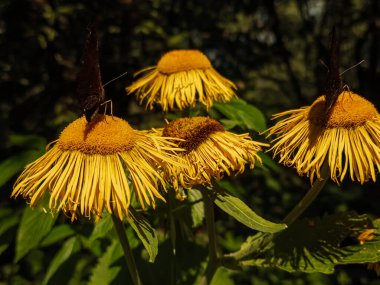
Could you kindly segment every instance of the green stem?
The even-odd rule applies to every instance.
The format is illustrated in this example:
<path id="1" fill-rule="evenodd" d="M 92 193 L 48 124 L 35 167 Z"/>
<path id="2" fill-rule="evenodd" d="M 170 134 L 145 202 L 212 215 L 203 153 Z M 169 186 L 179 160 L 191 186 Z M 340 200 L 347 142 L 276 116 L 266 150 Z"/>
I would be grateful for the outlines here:
<path id="1" fill-rule="evenodd" d="M 329 167 L 327 162 L 324 162 L 321 171 L 321 177 L 315 181 L 310 189 L 302 199 L 291 211 L 283 220 L 282 222 L 289 226 L 300 217 L 305 210 L 306 210 L 319 194 L 323 188 L 329 176 Z M 245 246 L 238 251 L 224 256 L 224 261 L 228 263 L 241 260 L 250 255 L 254 253 L 260 252 L 272 241 L 276 234 L 263 233 L 259 233 L 251 240 L 250 244 Z"/>
<path id="2" fill-rule="evenodd" d="M 284 219 L 283 222 L 289 226 L 306 210 L 319 194 L 327 181 L 329 173 L 329 168 L 328 163 L 325 162 L 322 167 L 321 171 L 321 175 L 320 179 L 316 179 L 313 184 L 311 188 L 302 199 L 292 210 Z"/>
<path id="3" fill-rule="evenodd" d="M 171 242 L 171 246 L 170 265 L 170 284 L 171 284 L 175 285 L 176 281 L 175 275 L 176 276 L 175 270 L 176 264 L 176 234 L 175 221 L 173 213 L 173 207 L 175 202 L 174 191 L 169 191 L 168 196 L 169 196 L 168 201 L 168 205 L 169 205 L 168 209 L 169 227 L 169 233 Z"/>
<path id="4" fill-rule="evenodd" d="M 215 225 L 214 208 L 212 199 L 207 189 L 203 189 L 202 192 L 203 199 L 205 212 L 205 217 L 208 237 L 209 245 L 208 243 L 209 253 L 209 258 L 207 266 L 204 275 L 200 280 L 199 284 L 210 284 L 213 277 L 219 265 L 219 262 L 217 254 L 217 249 L 216 234 Z"/>
<path id="5" fill-rule="evenodd" d="M 119 218 L 114 215 L 112 215 L 113 222 L 121 244 L 123 249 L 125 258 L 127 263 L 127 266 L 131 276 L 134 285 L 142 285 L 142 284 L 133 255 L 126 235 L 124 226 L 122 222 Z"/>

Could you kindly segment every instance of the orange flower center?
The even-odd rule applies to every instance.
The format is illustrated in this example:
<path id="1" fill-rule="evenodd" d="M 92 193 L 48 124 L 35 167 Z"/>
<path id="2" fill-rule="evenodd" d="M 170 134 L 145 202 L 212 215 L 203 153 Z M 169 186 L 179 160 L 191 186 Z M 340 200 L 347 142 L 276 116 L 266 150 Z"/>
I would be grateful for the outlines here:
<path id="1" fill-rule="evenodd" d="M 185 140 L 179 143 L 179 147 L 186 149 L 188 153 L 189 152 L 195 149 L 203 142 L 213 133 L 220 131 L 224 131 L 224 127 L 217 121 L 213 119 L 205 117 L 195 117 L 191 118 L 181 118 L 173 121 L 166 125 L 163 131 L 163 136 L 178 138 Z"/>
<path id="2" fill-rule="evenodd" d="M 87 124 L 85 117 L 79 118 L 66 127 L 62 132 L 57 142 L 57 146 L 64 151 L 79 151 L 86 154 L 96 154 L 107 155 L 130 150 L 133 148 L 136 137 L 134 129 L 125 121 L 119 118 L 103 115 L 98 115 L 94 120 Z"/>
<path id="3" fill-rule="evenodd" d="M 157 70 L 161 73 L 166 74 L 170 74 L 197 69 L 201 69 L 202 70 L 207 69 L 212 67 L 212 66 L 208 58 L 201 52 L 197 50 L 173 50 L 163 55 L 159 61 L 157 65 Z"/>
<path id="4" fill-rule="evenodd" d="M 343 91 L 339 96 L 336 102 L 328 114 L 325 114 L 325 96 L 320 96 L 312 105 L 308 114 L 308 119 L 314 124 L 328 128 L 351 128 L 364 125 L 367 121 L 372 119 L 379 115 L 374 105 L 362 97 L 350 91 Z"/>

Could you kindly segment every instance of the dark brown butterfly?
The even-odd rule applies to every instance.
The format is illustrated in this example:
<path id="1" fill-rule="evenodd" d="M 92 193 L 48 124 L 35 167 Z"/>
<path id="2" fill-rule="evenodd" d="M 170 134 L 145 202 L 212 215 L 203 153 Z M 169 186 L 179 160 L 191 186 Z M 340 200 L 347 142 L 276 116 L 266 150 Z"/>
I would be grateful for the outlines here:
<path id="1" fill-rule="evenodd" d="M 336 34 L 335 28 L 333 28 L 331 34 L 330 47 L 329 54 L 328 71 L 326 87 L 325 92 L 325 113 L 327 114 L 331 109 L 335 103 L 338 97 L 342 90 L 342 81 L 341 76 L 339 70 L 339 41 Z"/>
<path id="2" fill-rule="evenodd" d="M 93 120 L 98 113 L 101 106 L 105 99 L 105 94 L 101 79 L 99 60 L 99 43 L 95 24 L 92 24 L 89 29 L 82 58 L 80 63 L 81 67 L 78 76 L 78 85 L 77 89 L 80 107 L 85 115 L 87 122 Z"/>

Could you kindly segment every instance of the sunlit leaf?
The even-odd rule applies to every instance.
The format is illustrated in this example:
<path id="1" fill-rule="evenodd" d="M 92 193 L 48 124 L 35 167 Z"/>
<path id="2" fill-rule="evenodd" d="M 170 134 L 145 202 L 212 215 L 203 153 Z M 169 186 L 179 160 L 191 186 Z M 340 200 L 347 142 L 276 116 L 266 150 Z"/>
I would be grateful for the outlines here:
<path id="1" fill-rule="evenodd" d="M 215 103 L 213 107 L 229 119 L 229 121 L 224 121 L 227 127 L 231 127 L 232 125 L 236 124 L 240 126 L 245 129 L 253 130 L 259 132 L 266 130 L 266 122 L 265 117 L 261 111 L 256 107 L 240 99 L 236 99 L 226 103 Z"/>
<path id="2" fill-rule="evenodd" d="M 221 285 L 219 284 L 228 285 L 235 285 L 235 284 L 234 280 L 230 277 L 232 273 L 233 272 L 229 270 L 222 267 L 219 267 L 214 276 L 212 280 L 211 285 Z"/>
<path id="3" fill-rule="evenodd" d="M 264 219 L 258 215 L 243 202 L 239 199 L 227 193 L 218 193 L 214 202 L 221 209 L 230 215 L 243 224 L 252 229 L 268 233 L 272 233 L 280 231 L 286 228 L 286 224 L 277 224 Z"/>

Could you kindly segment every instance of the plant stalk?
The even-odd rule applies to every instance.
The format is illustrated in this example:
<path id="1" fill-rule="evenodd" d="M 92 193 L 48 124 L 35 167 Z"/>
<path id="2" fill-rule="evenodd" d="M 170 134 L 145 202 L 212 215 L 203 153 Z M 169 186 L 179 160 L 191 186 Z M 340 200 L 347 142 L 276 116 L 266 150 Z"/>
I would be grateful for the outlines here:
<path id="1" fill-rule="evenodd" d="M 121 244 L 122 246 L 127 265 L 129 271 L 134 285 L 142 285 L 142 284 L 136 264 L 133 254 L 126 235 L 124 226 L 122 222 L 119 218 L 114 215 L 112 215 L 113 222 Z"/>
<path id="2" fill-rule="evenodd" d="M 209 253 L 209 258 L 207 266 L 204 275 L 200 280 L 199 284 L 205 285 L 210 284 L 213 277 L 219 265 L 219 262 L 217 254 L 217 247 L 216 236 L 215 223 L 214 208 L 212 199 L 209 194 L 207 189 L 202 189 L 203 203 L 204 201 L 205 217 L 207 230 L 209 245 L 208 243 Z"/>
<path id="3" fill-rule="evenodd" d="M 301 216 L 303 212 L 307 209 L 319 194 L 323 188 L 328 179 L 329 175 L 329 167 L 327 162 L 325 161 L 322 166 L 320 178 L 315 180 L 311 188 L 306 194 L 283 220 L 282 222 L 289 226 Z M 231 261 L 239 261 L 252 254 L 260 252 L 271 242 L 277 233 L 270 234 L 268 233 L 258 233 L 249 244 L 248 244 L 239 250 L 233 253 L 224 256 L 224 261 L 231 264 Z"/>

